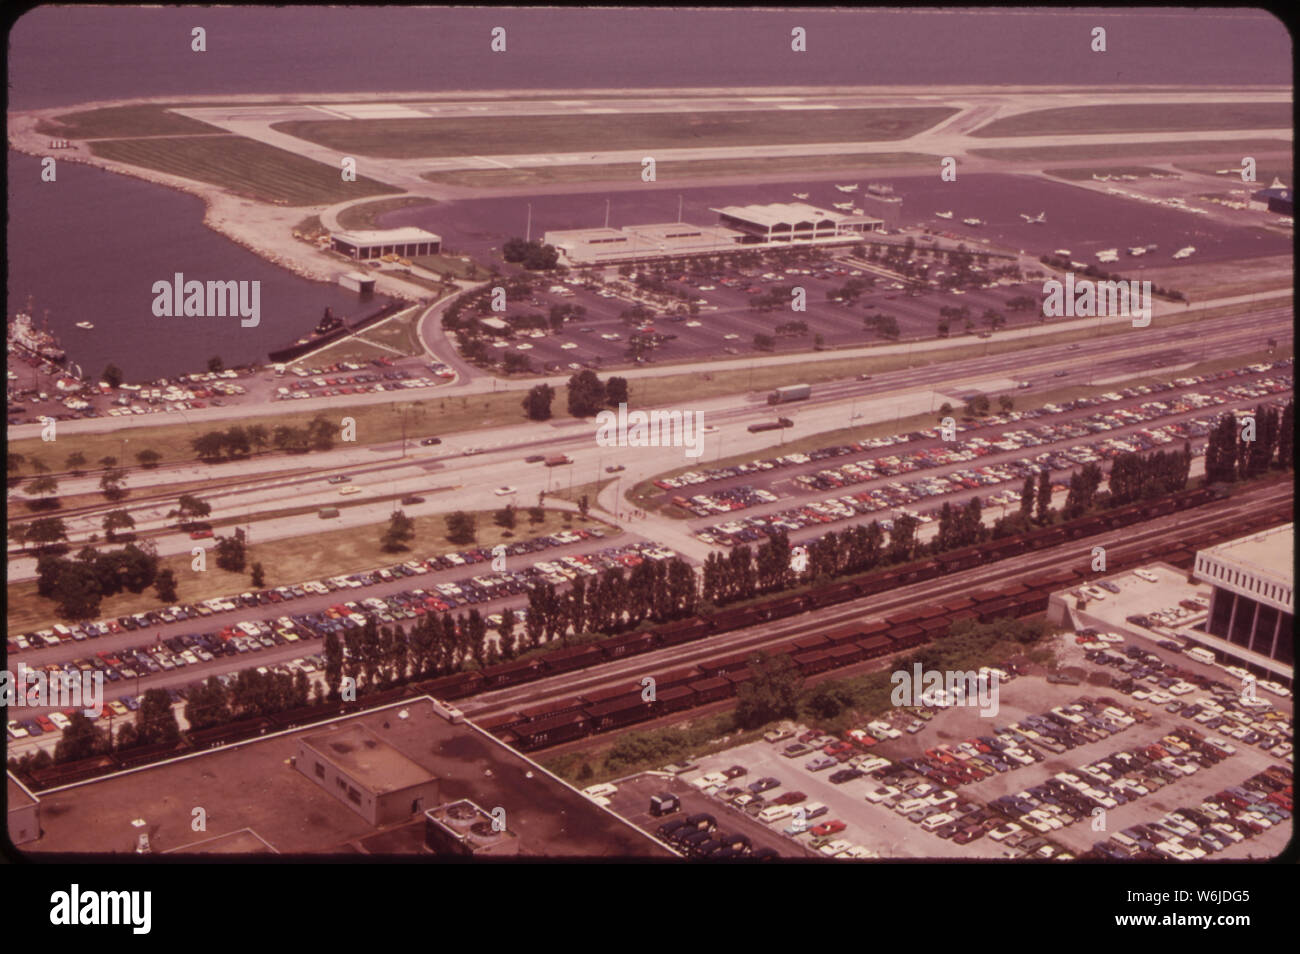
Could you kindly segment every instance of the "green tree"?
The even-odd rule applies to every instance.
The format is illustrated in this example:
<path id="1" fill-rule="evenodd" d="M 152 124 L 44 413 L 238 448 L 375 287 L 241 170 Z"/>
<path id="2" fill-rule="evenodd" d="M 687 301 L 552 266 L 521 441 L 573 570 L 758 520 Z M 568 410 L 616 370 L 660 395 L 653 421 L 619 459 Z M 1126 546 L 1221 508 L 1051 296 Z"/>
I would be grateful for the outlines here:
<path id="1" fill-rule="evenodd" d="M 605 404 L 616 408 L 619 404 L 629 403 L 629 384 L 626 378 L 618 376 L 611 376 L 605 383 Z"/>
<path id="2" fill-rule="evenodd" d="M 595 373 L 588 369 L 571 376 L 567 386 L 568 413 L 573 416 L 580 417 L 594 415 L 604 406 L 605 388 Z"/>
<path id="3" fill-rule="evenodd" d="M 178 517 L 180 529 L 184 529 L 192 524 L 196 518 L 204 518 L 211 514 L 211 506 L 196 496 L 188 494 L 181 494 L 178 499 L 177 507 L 168 512 L 167 518 Z"/>
<path id="4" fill-rule="evenodd" d="M 111 465 L 106 465 L 108 469 L 101 475 L 100 486 L 104 497 L 111 501 L 117 501 L 123 499 L 128 495 L 124 486 L 125 480 L 125 473 Z"/>
<path id="5" fill-rule="evenodd" d="M 544 383 L 535 386 L 529 390 L 522 404 L 526 414 L 530 420 L 540 421 L 549 420 L 552 415 L 552 404 L 555 394 L 554 388 Z"/>
<path id="6" fill-rule="evenodd" d="M 1051 504 L 1052 496 L 1050 471 L 1044 469 L 1039 475 L 1036 504 L 1036 520 L 1040 525 L 1044 525 L 1052 520 L 1052 509 Z"/>
<path id="7" fill-rule="evenodd" d="M 253 588 L 260 589 L 265 586 L 265 571 L 262 563 L 260 561 L 252 563 L 250 570 L 250 583 Z"/>
<path id="8" fill-rule="evenodd" d="M 108 364 L 101 375 L 101 380 L 108 384 L 111 388 L 115 389 L 119 388 L 123 382 L 123 373 L 116 365 Z"/>
<path id="9" fill-rule="evenodd" d="M 517 521 L 515 508 L 508 504 L 494 514 L 494 523 L 498 526 L 511 531 L 515 528 Z"/>
<path id="10" fill-rule="evenodd" d="M 34 520 L 28 524 L 26 539 L 41 548 L 47 547 L 58 542 L 67 540 L 67 531 L 63 519 L 56 517 L 47 517 Z"/>
<path id="11" fill-rule="evenodd" d="M 466 544 L 474 542 L 476 538 L 476 516 L 462 511 L 457 511 L 446 516 L 445 520 L 447 531 L 446 537 L 450 542 L 458 544 Z"/>
<path id="12" fill-rule="evenodd" d="M 771 657 L 760 651 L 748 661 L 752 678 L 738 686 L 735 716 L 738 724 L 745 728 L 755 728 L 777 719 L 794 717 L 797 713 L 797 705 L 803 679 L 786 655 Z"/>
<path id="13" fill-rule="evenodd" d="M 174 571 L 170 568 L 163 568 L 157 572 L 154 582 L 156 593 L 160 601 L 166 604 L 174 604 L 177 600 L 177 581 Z"/>
<path id="14" fill-rule="evenodd" d="M 211 356 L 207 362 L 207 370 L 211 373 L 221 373 L 224 369 L 224 364 L 220 356 Z"/>
<path id="15" fill-rule="evenodd" d="M 397 510 L 392 513 L 387 527 L 381 537 L 381 547 L 387 552 L 394 552 L 407 549 L 407 545 L 415 536 L 415 522 L 401 510 Z"/>
<path id="16" fill-rule="evenodd" d="M 80 620 L 89 619 L 98 614 L 101 598 L 101 588 L 98 576 L 94 569 L 81 563 L 69 561 L 65 563 L 53 588 L 52 596 L 58 605 L 58 612 L 62 618 L 70 620 Z"/>
<path id="17" fill-rule="evenodd" d="M 68 716 L 69 722 L 55 748 L 54 761 L 58 763 L 70 762 L 93 757 L 108 751 L 108 741 L 106 736 L 91 720 L 86 717 L 81 709 L 76 709 Z"/>
<path id="18" fill-rule="evenodd" d="M 156 451 L 150 448 L 144 448 L 136 453 L 136 458 L 139 464 L 145 469 L 152 469 L 156 467 L 162 456 Z"/>
<path id="19" fill-rule="evenodd" d="M 133 529 L 136 524 L 129 512 L 123 509 L 117 509 L 108 512 L 103 519 L 102 524 L 107 540 L 111 542 L 116 538 L 117 531 Z"/>
<path id="20" fill-rule="evenodd" d="M 243 572 L 246 564 L 246 548 L 242 530 L 237 529 L 232 537 L 217 537 L 215 542 L 216 562 L 219 568 L 232 572 Z"/>
<path id="21" fill-rule="evenodd" d="M 180 734 L 178 725 L 169 693 L 162 689 L 151 689 L 146 691 L 137 715 L 137 730 L 140 744 L 145 745 L 178 741 Z"/>
<path id="22" fill-rule="evenodd" d="M 67 455 L 65 463 L 69 471 L 75 474 L 81 472 L 80 469 L 86 464 L 87 459 L 82 451 L 73 451 Z"/>

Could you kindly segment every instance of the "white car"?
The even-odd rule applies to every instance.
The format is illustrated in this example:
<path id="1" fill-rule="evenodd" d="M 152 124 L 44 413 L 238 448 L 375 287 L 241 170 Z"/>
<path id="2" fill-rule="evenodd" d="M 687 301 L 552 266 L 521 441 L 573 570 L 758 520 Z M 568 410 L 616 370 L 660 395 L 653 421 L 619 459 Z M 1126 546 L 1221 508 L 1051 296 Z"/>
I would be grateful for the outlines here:
<path id="1" fill-rule="evenodd" d="M 62 712 L 56 711 L 49 713 L 48 718 L 59 730 L 66 730 L 71 723 L 69 718 Z"/>
<path id="2" fill-rule="evenodd" d="M 7 724 L 8 731 L 11 737 L 15 739 L 20 739 L 25 738 L 29 735 L 28 730 L 21 726 L 17 720 L 9 720 Z"/>
<path id="3" fill-rule="evenodd" d="M 610 783 L 600 783 L 583 789 L 583 793 L 592 798 L 607 798 L 612 795 L 617 793 L 617 787 Z"/>
<path id="4" fill-rule="evenodd" d="M 508 495 L 516 493 L 517 489 L 511 486 L 505 485 L 499 487 L 494 490 L 494 494 L 500 496 Z"/>
<path id="5" fill-rule="evenodd" d="M 838 839 L 822 846 L 818 849 L 820 853 L 828 857 L 834 857 L 845 853 L 856 847 L 850 842 L 843 839 Z"/>
<path id="6" fill-rule="evenodd" d="M 1158 582 L 1158 576 L 1149 570 L 1141 569 L 1134 570 L 1134 575 L 1147 582 L 1152 583 Z"/>
<path id="7" fill-rule="evenodd" d="M 900 793 L 899 789 L 893 786 L 882 786 L 867 793 L 865 797 L 867 801 L 877 804 L 882 802 Z"/>

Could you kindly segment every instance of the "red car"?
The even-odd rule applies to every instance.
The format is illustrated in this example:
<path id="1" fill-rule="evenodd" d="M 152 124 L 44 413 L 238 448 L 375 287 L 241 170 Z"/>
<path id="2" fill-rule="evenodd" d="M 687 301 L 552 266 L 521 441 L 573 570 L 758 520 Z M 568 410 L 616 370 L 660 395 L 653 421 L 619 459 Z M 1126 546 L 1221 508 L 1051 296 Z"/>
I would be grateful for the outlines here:
<path id="1" fill-rule="evenodd" d="M 190 535 L 192 539 L 201 539 L 213 537 L 213 531 L 209 529 L 199 530 L 193 531 Z"/>
<path id="2" fill-rule="evenodd" d="M 52 733 L 57 731 L 57 727 L 54 724 L 47 716 L 42 715 L 36 717 L 35 721 L 36 721 L 43 731 Z"/>
<path id="3" fill-rule="evenodd" d="M 838 741 L 828 744 L 823 748 L 823 752 L 828 756 L 837 757 L 841 754 L 854 751 L 851 743 L 842 741 Z"/>
<path id="4" fill-rule="evenodd" d="M 805 801 L 807 797 L 804 793 L 796 791 L 790 791 L 782 794 L 774 799 L 770 804 L 777 805 L 795 805 Z"/>
<path id="5" fill-rule="evenodd" d="M 830 820 L 814 827 L 811 832 L 814 837 L 826 836 L 838 833 L 844 830 L 847 826 L 844 822 L 837 820 Z"/>

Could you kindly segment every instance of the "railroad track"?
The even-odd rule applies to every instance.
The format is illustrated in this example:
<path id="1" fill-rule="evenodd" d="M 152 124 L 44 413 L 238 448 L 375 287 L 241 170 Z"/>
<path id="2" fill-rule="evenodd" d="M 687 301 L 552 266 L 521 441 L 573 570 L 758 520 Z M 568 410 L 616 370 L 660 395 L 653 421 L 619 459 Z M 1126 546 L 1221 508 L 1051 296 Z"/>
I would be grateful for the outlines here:
<path id="1" fill-rule="evenodd" d="M 525 709 L 543 708 L 549 701 L 558 703 L 586 693 L 596 693 L 623 685 L 630 692 L 639 689 L 641 678 L 647 673 L 708 663 L 742 652 L 753 653 L 837 626 L 868 622 L 893 612 L 966 594 L 988 584 L 1005 584 L 1063 567 L 1063 558 L 1085 567 L 1090 564 L 1092 546 L 1106 547 L 1108 566 L 1116 569 L 1157 544 L 1187 545 L 1186 511 L 1157 519 L 1156 523 L 1125 527 L 1010 558 L 988 565 L 890 590 L 887 594 L 863 597 L 846 604 L 731 633 L 706 637 L 707 644 L 693 643 L 659 649 L 624 660 L 617 660 L 577 672 L 545 677 L 525 685 L 483 692 L 456 703 L 469 718 L 487 721 Z M 1293 512 L 1293 490 L 1289 484 L 1279 484 L 1233 499 L 1213 514 L 1195 511 L 1198 522 L 1194 537 L 1202 539 L 1217 531 L 1235 531 L 1242 526 L 1244 515 L 1273 518 L 1273 522 L 1283 522 Z"/>

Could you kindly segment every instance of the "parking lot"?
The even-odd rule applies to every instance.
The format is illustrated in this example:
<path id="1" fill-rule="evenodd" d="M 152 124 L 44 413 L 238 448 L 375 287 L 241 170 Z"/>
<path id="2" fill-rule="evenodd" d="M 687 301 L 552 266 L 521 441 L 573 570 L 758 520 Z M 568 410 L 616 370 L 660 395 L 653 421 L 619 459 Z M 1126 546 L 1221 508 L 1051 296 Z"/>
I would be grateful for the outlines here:
<path id="1" fill-rule="evenodd" d="M 1277 401 L 1292 388 L 1289 359 L 1262 373 L 1263 366 L 1133 388 L 1043 408 L 992 415 L 985 422 L 957 425 L 958 440 L 943 441 L 937 428 L 761 459 L 722 468 L 706 468 L 654 481 L 665 492 L 659 501 L 701 517 L 752 509 L 753 514 L 717 523 L 693 522 L 693 529 L 705 542 L 729 545 L 757 540 L 770 527 L 792 531 L 816 524 L 899 508 L 937 496 L 958 504 L 978 495 L 985 506 L 1015 506 L 1024 479 L 1046 470 L 1063 478 L 1079 465 L 1110 460 L 1119 455 L 1190 442 L 1198 456 L 1210 427 L 1223 409 L 1253 410 L 1259 401 Z M 848 495 L 812 497 L 791 506 L 791 499 L 852 487 Z M 938 501 L 920 511 L 925 516 L 937 511 Z M 992 494 L 969 491 L 1005 485 Z M 868 456 L 840 463 L 840 459 L 860 453 Z M 923 470 L 927 475 L 896 479 Z M 1097 439 L 1072 444 L 1083 436 Z"/>
<path id="2" fill-rule="evenodd" d="M 592 527 L 509 544 L 506 555 L 515 559 L 548 556 L 507 571 L 491 571 L 492 553 L 477 548 L 423 560 L 414 559 L 379 570 L 286 586 L 76 626 L 63 626 L 12 637 L 6 642 L 11 658 L 21 658 L 29 667 L 69 673 L 103 671 L 106 697 L 128 706 L 153 684 L 169 687 L 177 701 L 188 694 L 188 685 L 214 675 L 225 675 L 232 664 L 314 674 L 324 664 L 312 658 L 326 634 L 361 628 L 369 615 L 382 624 L 410 622 L 430 612 L 459 612 L 475 605 L 489 626 L 488 644 L 497 641 L 495 628 L 507 606 L 517 606 L 529 588 L 545 583 L 562 584 L 615 565 L 630 568 L 645 560 L 668 560 L 674 552 L 644 540 L 627 539 L 615 545 L 597 546 L 607 531 Z M 28 719 L 9 724 L 10 742 L 48 734 L 53 730 L 37 720 L 49 715 L 37 711 Z"/>
<path id="3" fill-rule="evenodd" d="M 1173 713 L 1156 704 L 1140 705 L 1125 691 L 1054 684 L 1038 676 L 1023 676 L 999 685 L 997 713 L 988 719 L 969 706 L 930 707 L 928 724 L 915 731 L 922 710 L 897 710 L 839 740 L 803 726 L 698 760 L 681 778 L 703 791 L 718 810 L 748 815 L 786 838 L 784 853 L 809 851 L 842 858 L 1072 858 L 1090 855 L 1113 835 L 1143 823 L 1164 822 L 1169 829 L 1143 835 L 1151 859 L 1274 857 L 1290 839 L 1290 747 L 1272 752 L 1237 739 L 1229 743 L 1215 733 L 1233 721 L 1190 717 L 1198 702 L 1237 712 L 1231 688 L 1220 682 L 1213 702 L 1201 684 L 1215 686 L 1212 677 L 1181 671 L 1197 681 Z M 1277 739 L 1292 737 L 1290 700 L 1268 696 L 1269 724 Z M 714 774 L 741 765 L 747 774 L 726 781 Z M 747 786 L 759 778 L 777 782 L 756 792 Z M 1137 857 L 1136 841 L 1131 854 L 1103 848 L 1109 857 Z M 1240 787 L 1268 770 L 1280 775 Z M 1182 808 L 1199 823 L 1171 814 Z"/>
<path id="4" fill-rule="evenodd" d="M 935 336 L 941 308 L 967 308 L 972 332 L 987 333 L 993 325 L 980 319 L 990 309 L 1002 315 L 1004 327 L 1037 320 L 1036 312 L 1009 308 L 1008 301 L 1035 292 L 1029 284 L 997 284 L 983 266 L 973 266 L 974 278 L 955 291 L 935 287 L 949 272 L 936 266 L 937 277 L 907 285 L 853 250 L 836 253 L 781 250 L 793 266 L 770 261 L 749 268 L 726 266 L 698 271 L 683 265 L 666 266 L 622 276 L 612 270 L 594 270 L 580 278 L 536 282 L 530 299 L 512 303 L 506 312 L 495 316 L 512 326 L 489 344 L 497 360 L 508 350 L 526 356 L 536 372 L 627 364 L 638 356 L 657 362 L 811 349 L 819 336 L 822 348 L 846 347 L 904 338 Z M 546 327 L 546 317 L 557 306 L 582 310 L 556 330 Z M 808 308 L 797 313 L 790 308 L 792 287 L 803 288 Z M 956 338 L 968 329 L 964 321 L 953 320 L 948 331 Z M 756 347 L 755 335 L 771 337 L 770 346 Z M 852 283 L 853 291 L 841 300 L 830 299 Z M 751 302 L 767 299 L 756 308 Z"/>

